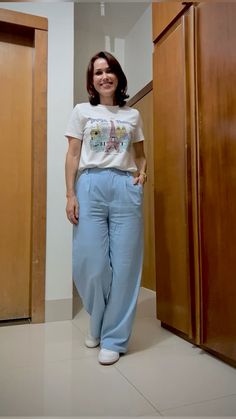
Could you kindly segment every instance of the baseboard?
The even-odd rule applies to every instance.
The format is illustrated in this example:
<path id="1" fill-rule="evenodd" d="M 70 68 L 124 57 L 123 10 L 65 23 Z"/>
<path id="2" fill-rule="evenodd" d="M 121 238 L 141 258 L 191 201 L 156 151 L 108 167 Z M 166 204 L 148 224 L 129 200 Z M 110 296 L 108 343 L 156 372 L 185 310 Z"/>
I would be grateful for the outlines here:
<path id="1" fill-rule="evenodd" d="M 45 322 L 61 321 L 66 320 L 70 320 L 80 311 L 82 307 L 82 303 L 80 298 L 74 285 L 73 286 L 73 299 L 50 300 L 46 300 L 45 305 Z M 155 291 L 142 287 L 146 292 L 155 293 Z"/>
<path id="2" fill-rule="evenodd" d="M 51 300 L 46 300 L 45 305 L 45 322 L 61 321 L 66 320 L 71 320 L 72 318 L 72 312 L 73 302 L 72 297 L 71 299 Z"/>
<path id="3" fill-rule="evenodd" d="M 142 289 L 151 293 L 155 295 L 156 293 L 156 291 L 154 290 L 152 290 L 148 288 L 141 286 Z"/>
<path id="4" fill-rule="evenodd" d="M 77 291 L 75 284 L 73 282 L 73 307 L 72 312 L 73 314 L 73 318 L 79 313 L 83 306 L 82 301 Z"/>

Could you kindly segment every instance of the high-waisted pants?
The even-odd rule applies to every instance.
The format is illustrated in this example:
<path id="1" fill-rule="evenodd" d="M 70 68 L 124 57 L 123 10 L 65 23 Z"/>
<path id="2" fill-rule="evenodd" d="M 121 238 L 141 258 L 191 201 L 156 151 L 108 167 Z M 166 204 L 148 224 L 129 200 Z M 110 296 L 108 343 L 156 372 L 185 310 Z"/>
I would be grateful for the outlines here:
<path id="1" fill-rule="evenodd" d="M 79 223 L 74 227 L 73 236 L 73 278 L 86 310 L 90 315 L 90 333 L 95 338 L 100 338 L 101 347 L 122 353 L 126 353 L 134 319 L 141 279 L 143 255 L 143 219 L 142 212 L 143 186 L 133 184 L 133 177 L 131 173 L 115 169 L 94 169 L 84 169 L 76 184 L 76 192 L 79 204 Z"/>

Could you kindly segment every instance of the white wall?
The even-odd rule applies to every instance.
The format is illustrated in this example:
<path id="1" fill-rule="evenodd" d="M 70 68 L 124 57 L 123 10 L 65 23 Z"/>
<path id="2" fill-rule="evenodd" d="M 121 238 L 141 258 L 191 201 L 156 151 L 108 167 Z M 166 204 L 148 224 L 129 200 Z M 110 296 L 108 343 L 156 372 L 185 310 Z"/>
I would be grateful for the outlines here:
<path id="1" fill-rule="evenodd" d="M 47 191 L 47 231 L 46 254 L 46 300 L 64 300 L 69 299 L 70 303 L 72 298 L 71 248 L 72 234 L 72 230 L 65 216 L 65 196 L 64 173 L 64 163 L 67 144 L 63 135 L 73 106 L 73 76 L 74 32 L 74 3 L 1 3 L 0 7 L 31 14 L 47 17 L 49 22 L 48 63 L 48 136 Z"/>
<path id="2" fill-rule="evenodd" d="M 152 80 L 152 53 L 153 49 L 152 38 L 152 6 L 150 5 L 130 31 L 125 38 L 125 71 L 128 81 L 128 91 L 131 98 L 148 83 Z"/>

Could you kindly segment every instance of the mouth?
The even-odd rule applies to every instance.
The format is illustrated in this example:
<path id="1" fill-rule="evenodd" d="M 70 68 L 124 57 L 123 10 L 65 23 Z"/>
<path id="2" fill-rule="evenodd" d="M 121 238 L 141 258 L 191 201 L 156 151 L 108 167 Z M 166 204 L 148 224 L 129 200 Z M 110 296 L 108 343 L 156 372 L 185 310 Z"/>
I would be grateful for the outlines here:
<path id="1" fill-rule="evenodd" d="M 103 87 L 109 87 L 113 85 L 113 82 L 103 82 L 105 83 L 101 83 L 100 86 Z"/>

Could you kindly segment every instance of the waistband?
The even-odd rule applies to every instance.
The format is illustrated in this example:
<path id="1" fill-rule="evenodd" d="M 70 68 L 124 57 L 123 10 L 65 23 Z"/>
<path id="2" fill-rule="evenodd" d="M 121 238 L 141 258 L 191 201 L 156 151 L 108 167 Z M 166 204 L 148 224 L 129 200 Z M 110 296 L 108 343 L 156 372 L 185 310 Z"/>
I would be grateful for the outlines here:
<path id="1" fill-rule="evenodd" d="M 81 175 L 84 173 L 89 174 L 89 173 L 100 174 L 114 173 L 123 176 L 133 176 L 132 172 L 122 170 L 114 168 L 100 168 L 94 167 L 96 168 L 87 168 L 82 170 Z"/>

